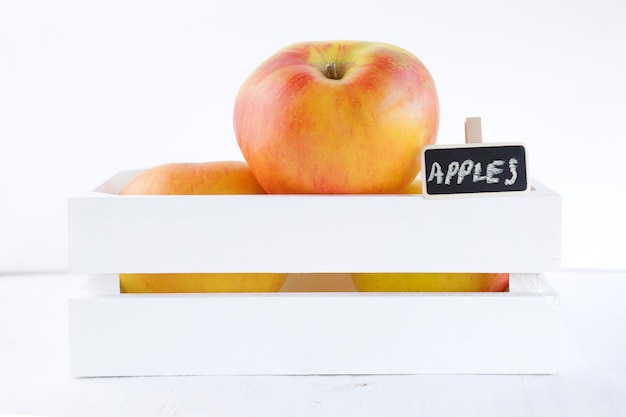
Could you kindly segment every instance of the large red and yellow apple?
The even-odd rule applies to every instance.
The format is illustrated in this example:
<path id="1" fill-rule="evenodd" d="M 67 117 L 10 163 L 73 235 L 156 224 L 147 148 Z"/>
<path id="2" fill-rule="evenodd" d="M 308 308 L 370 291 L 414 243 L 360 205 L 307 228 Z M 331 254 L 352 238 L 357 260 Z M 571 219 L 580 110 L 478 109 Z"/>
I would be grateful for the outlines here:
<path id="1" fill-rule="evenodd" d="M 134 178 L 120 191 L 120 195 L 197 195 L 220 194 L 266 194 L 244 161 L 217 161 L 199 163 L 172 163 L 156 166 L 143 171 Z M 121 273 L 120 278 L 120 291 L 131 293 L 171 293 L 194 292 L 272 292 L 280 289 L 286 278 L 287 274 L 277 273 L 169 273 L 158 274 L 136 273 Z"/>
<path id="2" fill-rule="evenodd" d="M 397 46 L 383 43 L 351 41 L 322 41 L 295 44 L 278 51 L 253 71 L 240 88 L 234 105 L 234 128 L 237 141 L 244 157 L 259 182 L 267 193 L 397 193 L 410 184 L 420 170 L 420 156 L 423 146 L 436 142 L 439 120 L 438 97 L 433 79 L 424 64 L 413 54 Z"/>

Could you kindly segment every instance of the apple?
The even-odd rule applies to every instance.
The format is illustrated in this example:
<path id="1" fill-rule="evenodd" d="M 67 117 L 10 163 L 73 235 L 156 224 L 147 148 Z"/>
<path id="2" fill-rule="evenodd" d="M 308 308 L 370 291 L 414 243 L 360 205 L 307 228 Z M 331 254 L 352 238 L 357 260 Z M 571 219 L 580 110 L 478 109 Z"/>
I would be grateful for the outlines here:
<path id="1" fill-rule="evenodd" d="M 351 275 L 357 291 L 368 292 L 502 292 L 508 289 L 509 273 L 356 273 Z"/>
<path id="2" fill-rule="evenodd" d="M 133 273 L 131 274 L 120 274 L 120 292 L 125 293 L 208 293 L 277 292 L 285 282 L 287 275 L 276 273 L 167 273 L 159 274 Z"/>
<path id="3" fill-rule="evenodd" d="M 358 291 L 367 292 L 500 292 L 508 290 L 509 273 L 354 273 L 351 278 Z M 402 190 L 400 194 L 422 194 L 422 180 L 418 177 Z"/>
<path id="4" fill-rule="evenodd" d="M 354 273 L 351 278 L 358 291 L 367 292 L 499 292 L 508 290 L 509 273 Z M 401 192 L 401 194 L 422 194 L 422 180 L 418 177 Z"/>
<path id="5" fill-rule="evenodd" d="M 120 191 L 119 195 L 199 195 L 222 194 L 226 195 L 235 194 L 265 194 L 264 190 L 258 182 L 246 163 L 242 161 L 214 161 L 210 162 L 181 163 L 183 162 L 167 163 L 149 168 L 141 172 L 127 183 Z"/>
<path id="6" fill-rule="evenodd" d="M 197 195 L 220 194 L 266 194 L 246 164 L 242 161 L 214 161 L 212 162 L 182 163 L 170 163 L 148 168 L 137 175 L 118 193 L 121 195 Z M 157 274 L 137 273 L 121 273 L 120 278 L 120 291 L 132 293 L 167 293 L 190 292 L 270 292 L 279 291 L 288 274 L 278 273 L 170 273 Z"/>
<path id="7" fill-rule="evenodd" d="M 422 148 L 436 141 L 439 122 L 439 102 L 433 78 L 423 63 L 412 53 L 392 44 L 356 41 L 321 41 L 294 44 L 279 51 L 267 59 L 251 73 L 241 86 L 235 100 L 233 122 L 237 142 L 251 170 L 267 193 L 316 193 L 320 194 L 377 193 L 398 193 L 411 183 L 420 170 Z"/>

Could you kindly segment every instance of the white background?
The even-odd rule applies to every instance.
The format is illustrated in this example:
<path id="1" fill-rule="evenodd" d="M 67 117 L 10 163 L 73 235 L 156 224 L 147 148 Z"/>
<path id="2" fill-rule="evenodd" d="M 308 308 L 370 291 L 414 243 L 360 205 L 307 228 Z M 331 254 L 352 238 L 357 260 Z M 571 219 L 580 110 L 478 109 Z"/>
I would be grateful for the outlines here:
<path id="1" fill-rule="evenodd" d="M 441 106 L 440 144 L 464 141 L 463 121 L 469 116 L 481 116 L 484 142 L 523 141 L 528 145 L 531 174 L 563 195 L 563 266 L 567 268 L 626 268 L 623 239 L 626 232 L 622 199 L 626 134 L 626 24 L 626 4 L 621 0 L 576 1 L 536 0 L 512 3 L 495 1 L 317 0 L 312 2 L 202 1 L 35 1 L 1 0 L 0 5 L 0 271 L 64 270 L 66 266 L 66 197 L 89 190 L 118 170 L 145 167 L 167 162 L 242 159 L 232 130 L 232 107 L 237 90 L 247 75 L 264 59 L 285 45 L 304 40 L 352 39 L 390 42 L 409 50 L 422 59 L 436 80 Z"/>

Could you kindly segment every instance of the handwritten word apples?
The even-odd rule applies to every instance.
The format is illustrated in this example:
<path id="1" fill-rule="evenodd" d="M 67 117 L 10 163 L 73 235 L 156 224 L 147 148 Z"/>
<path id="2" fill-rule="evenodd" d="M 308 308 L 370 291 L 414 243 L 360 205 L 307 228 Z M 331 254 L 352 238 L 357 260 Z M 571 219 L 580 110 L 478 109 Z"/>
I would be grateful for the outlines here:
<path id="1" fill-rule="evenodd" d="M 140 173 L 120 191 L 120 195 L 194 195 L 217 194 L 266 194 L 246 164 L 240 161 L 216 161 L 201 163 L 171 163 L 150 168 Z M 286 274 L 262 273 L 193 273 L 175 274 L 171 273 L 157 274 L 124 274 L 120 275 L 120 292 L 145 293 L 219 292 L 267 292 L 278 291 L 286 279 Z"/>
<path id="2" fill-rule="evenodd" d="M 259 182 L 268 193 L 398 193 L 412 181 L 420 170 L 420 153 L 424 146 L 435 142 L 439 123 L 439 105 L 434 81 L 424 64 L 410 52 L 390 44 L 353 41 L 325 41 L 294 44 L 279 51 L 254 70 L 240 88 L 234 105 L 234 127 L 237 141 L 244 157 Z"/>

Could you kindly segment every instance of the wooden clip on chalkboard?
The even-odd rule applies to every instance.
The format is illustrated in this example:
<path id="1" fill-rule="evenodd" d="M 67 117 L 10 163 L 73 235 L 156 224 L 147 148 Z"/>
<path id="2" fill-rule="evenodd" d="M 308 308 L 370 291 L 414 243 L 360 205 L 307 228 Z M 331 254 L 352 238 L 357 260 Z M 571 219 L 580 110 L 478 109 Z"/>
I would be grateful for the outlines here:
<path id="1" fill-rule="evenodd" d="M 467 118 L 465 126 L 466 143 L 457 145 L 429 145 L 422 150 L 422 177 L 423 193 L 426 198 L 434 198 L 480 196 L 488 194 L 515 193 L 526 193 L 530 188 L 528 177 L 525 145 L 519 142 L 512 142 L 488 144 L 482 143 L 481 123 L 479 118 Z"/>

